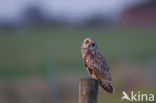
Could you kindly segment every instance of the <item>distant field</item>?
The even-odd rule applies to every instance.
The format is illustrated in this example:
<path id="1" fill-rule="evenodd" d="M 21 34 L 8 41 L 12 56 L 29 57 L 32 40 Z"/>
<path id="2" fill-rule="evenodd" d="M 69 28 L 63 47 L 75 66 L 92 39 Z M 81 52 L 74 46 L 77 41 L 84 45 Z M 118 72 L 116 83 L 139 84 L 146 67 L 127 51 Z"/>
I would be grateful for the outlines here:
<path id="1" fill-rule="evenodd" d="M 115 62 L 119 60 L 127 60 L 133 62 L 140 62 L 142 63 L 147 62 L 147 58 L 156 57 L 156 30 L 151 31 L 147 31 L 127 30 L 105 30 L 89 29 L 85 30 L 69 29 L 36 29 L 34 30 L 30 30 L 10 31 L 6 32 L 2 31 L 0 33 L 0 78 L 2 79 L 6 78 L 15 79 L 16 77 L 20 77 L 30 75 L 44 75 L 47 62 L 53 56 L 54 65 L 57 71 L 58 72 L 65 73 L 69 72 L 81 73 L 83 66 L 81 56 L 81 43 L 84 38 L 88 37 L 92 37 L 97 40 L 100 50 L 107 59 L 111 66 Z"/>

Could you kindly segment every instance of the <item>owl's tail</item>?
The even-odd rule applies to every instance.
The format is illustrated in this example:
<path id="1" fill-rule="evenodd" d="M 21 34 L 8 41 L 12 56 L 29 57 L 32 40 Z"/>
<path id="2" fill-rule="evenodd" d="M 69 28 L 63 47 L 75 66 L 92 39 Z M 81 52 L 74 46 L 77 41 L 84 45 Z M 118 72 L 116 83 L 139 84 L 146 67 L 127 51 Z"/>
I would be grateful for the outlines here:
<path id="1" fill-rule="evenodd" d="M 104 80 L 106 79 L 98 79 L 98 82 L 101 87 L 105 90 L 110 93 L 114 93 L 114 90 L 111 82 L 109 81 Z"/>

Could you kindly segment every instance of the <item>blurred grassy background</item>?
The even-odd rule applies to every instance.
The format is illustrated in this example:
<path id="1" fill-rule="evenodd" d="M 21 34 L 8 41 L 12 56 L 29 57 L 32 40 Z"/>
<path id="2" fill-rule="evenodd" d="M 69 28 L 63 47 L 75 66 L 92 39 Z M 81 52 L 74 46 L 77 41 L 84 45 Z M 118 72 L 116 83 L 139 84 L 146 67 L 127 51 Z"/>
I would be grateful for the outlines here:
<path id="1" fill-rule="evenodd" d="M 155 56 L 156 50 L 156 39 L 155 30 L 145 32 L 134 30 L 129 31 L 125 30 L 95 30 L 87 29 L 89 30 L 67 29 L 59 29 L 53 30 L 38 29 L 34 30 L 28 30 L 24 32 L 19 31 L 7 32 L 0 32 L 0 45 L 1 49 L 0 53 L 1 67 L 2 68 L 0 73 L 1 78 L 8 78 L 8 77 L 12 78 L 19 76 L 30 75 L 35 73 L 38 74 L 43 75 L 44 68 L 47 56 L 53 56 L 56 67 L 59 72 L 65 73 L 70 71 L 74 71 L 81 72 L 81 68 L 84 68 L 82 63 L 81 52 L 81 43 L 84 38 L 89 37 L 93 37 L 98 42 L 100 50 L 107 59 L 110 64 L 114 63 L 119 59 L 124 60 L 128 60 L 132 62 L 139 62 L 144 64 L 150 56 Z"/>
<path id="2" fill-rule="evenodd" d="M 112 0 L 105 1 L 105 0 L 96 1 L 84 0 L 65 0 L 61 1 L 55 0 L 12 0 L 8 2 L 1 0 L 0 3 L 0 103 L 78 103 L 78 83 L 81 78 L 90 76 L 83 64 L 81 53 L 81 42 L 87 37 L 92 37 L 97 41 L 99 50 L 109 63 L 113 81 L 113 85 L 115 88 L 115 94 L 109 94 L 100 88 L 99 90 L 98 103 L 121 103 L 122 91 L 124 90 L 129 96 L 132 89 L 136 94 L 139 90 L 142 93 L 149 93 L 156 94 L 156 28 L 156 1 L 152 0 L 116 0 L 115 2 Z M 129 103 L 126 100 L 122 103 Z"/>
<path id="3" fill-rule="evenodd" d="M 149 63 L 155 66 L 156 54 L 156 30 L 152 29 L 148 30 L 126 29 L 109 29 L 105 30 L 92 28 L 85 29 L 63 28 L 55 28 L 51 29 L 41 28 L 34 28 L 36 29 L 16 30 L 4 31 L 0 31 L 0 80 L 1 82 L 0 87 L 1 94 L 3 98 L 1 101 L 10 103 L 9 100 L 4 100 L 9 96 L 13 98 L 9 99 L 14 103 L 50 103 L 49 90 L 48 91 L 47 67 L 46 67 L 48 60 L 52 57 L 56 73 L 56 78 L 58 82 L 59 86 L 59 97 L 62 103 L 78 103 L 78 83 L 79 79 L 85 77 L 89 76 L 82 62 L 81 53 L 81 43 L 84 38 L 88 37 L 92 37 L 97 41 L 99 49 L 108 61 L 112 73 L 113 83 L 116 89 L 116 95 L 111 95 L 107 93 L 100 89 L 99 98 L 99 103 L 109 102 L 112 103 L 120 103 L 121 94 L 123 89 L 130 90 L 138 88 L 147 92 L 156 92 L 155 84 L 152 85 L 148 84 L 148 70 L 147 70 Z M 41 97 L 40 99 L 35 95 Z"/>

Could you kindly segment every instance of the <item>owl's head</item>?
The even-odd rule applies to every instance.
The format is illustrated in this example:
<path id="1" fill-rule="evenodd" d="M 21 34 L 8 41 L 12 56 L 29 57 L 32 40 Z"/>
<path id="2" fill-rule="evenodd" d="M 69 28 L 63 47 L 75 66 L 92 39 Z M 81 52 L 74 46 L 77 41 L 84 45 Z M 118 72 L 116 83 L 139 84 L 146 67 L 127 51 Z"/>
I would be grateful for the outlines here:
<path id="1" fill-rule="evenodd" d="M 87 38 L 83 41 L 82 45 L 82 49 L 86 49 L 90 51 L 93 51 L 97 49 L 97 45 L 96 41 L 91 38 Z"/>

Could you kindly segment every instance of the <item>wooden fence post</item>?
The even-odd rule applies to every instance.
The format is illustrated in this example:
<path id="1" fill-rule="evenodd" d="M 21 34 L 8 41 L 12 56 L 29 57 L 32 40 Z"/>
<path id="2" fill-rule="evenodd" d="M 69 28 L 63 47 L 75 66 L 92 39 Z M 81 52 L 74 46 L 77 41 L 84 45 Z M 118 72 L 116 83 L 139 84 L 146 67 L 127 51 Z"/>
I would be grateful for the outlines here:
<path id="1" fill-rule="evenodd" d="M 80 80 L 79 83 L 79 103 L 97 103 L 98 88 L 98 85 L 97 80 L 90 78 L 84 78 Z"/>

